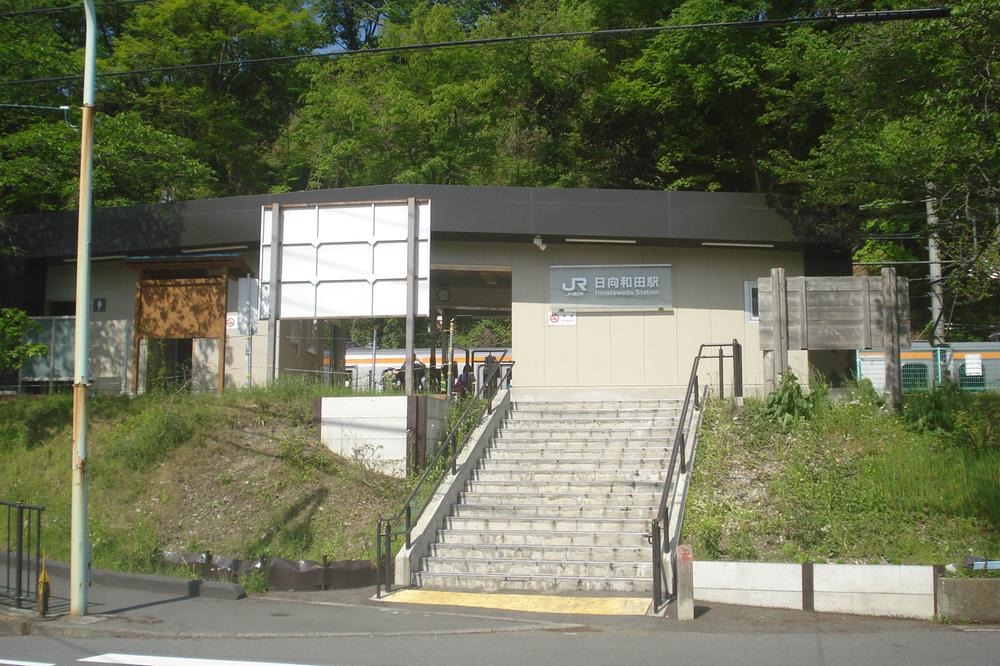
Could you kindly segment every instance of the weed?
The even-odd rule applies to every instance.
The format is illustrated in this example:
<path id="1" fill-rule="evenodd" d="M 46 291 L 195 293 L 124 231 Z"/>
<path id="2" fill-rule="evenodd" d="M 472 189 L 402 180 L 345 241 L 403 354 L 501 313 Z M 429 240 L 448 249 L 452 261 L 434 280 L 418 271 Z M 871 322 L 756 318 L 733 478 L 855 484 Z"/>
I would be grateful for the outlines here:
<path id="1" fill-rule="evenodd" d="M 72 396 L 56 394 L 47 396 L 20 399 L 0 402 L 0 452 L 8 451 L 14 448 L 32 448 L 51 435 L 57 430 L 71 422 L 72 414 Z"/>
<path id="2" fill-rule="evenodd" d="M 127 418 L 112 431 L 106 441 L 105 454 L 131 471 L 146 469 L 160 462 L 169 453 L 185 442 L 193 433 L 196 427 L 191 418 L 196 415 L 190 410 L 174 409 L 170 403 L 139 412 Z"/>
<path id="3" fill-rule="evenodd" d="M 241 575 L 239 582 L 243 587 L 247 593 L 262 593 L 270 590 L 270 586 L 267 574 L 263 571 L 258 570 L 246 575 Z"/>
<path id="4" fill-rule="evenodd" d="M 810 405 L 810 418 L 789 418 L 781 429 L 771 426 L 774 413 L 793 414 L 793 409 L 776 413 L 775 404 L 803 407 L 801 396 L 793 387 L 771 404 L 749 400 L 739 414 L 731 406 L 714 402 L 707 407 L 701 429 L 684 527 L 686 535 L 708 558 L 735 559 L 754 556 L 767 560 L 933 563 L 959 560 L 972 549 L 976 552 L 1000 552 L 1000 449 L 970 442 L 994 442 L 993 397 L 969 397 L 985 406 L 961 409 L 954 419 L 955 433 L 918 430 L 910 419 L 883 410 L 861 384 L 852 401 Z M 967 421 L 974 413 L 981 421 Z"/>
<path id="5" fill-rule="evenodd" d="M 971 400 L 969 394 L 965 393 L 953 382 L 946 382 L 929 390 L 909 393 L 905 396 L 902 415 L 914 430 L 921 432 L 952 432 L 955 427 L 955 415 L 969 404 Z"/>

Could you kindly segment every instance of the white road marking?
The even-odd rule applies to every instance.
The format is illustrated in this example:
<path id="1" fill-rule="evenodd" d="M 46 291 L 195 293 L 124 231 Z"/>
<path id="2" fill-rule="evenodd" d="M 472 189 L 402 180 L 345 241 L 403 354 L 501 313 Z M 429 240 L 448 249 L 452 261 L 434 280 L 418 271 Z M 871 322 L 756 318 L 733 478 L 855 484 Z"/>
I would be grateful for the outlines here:
<path id="1" fill-rule="evenodd" d="M 56 666 L 53 664 L 49 663 L 26 661 L 6 660 L 0 659 L 0 665 L 11 666 Z"/>
<path id="2" fill-rule="evenodd" d="M 82 662 L 128 665 L 129 666 L 306 666 L 308 665 L 267 662 L 207 659 L 121 654 L 109 653 L 78 660 Z"/>

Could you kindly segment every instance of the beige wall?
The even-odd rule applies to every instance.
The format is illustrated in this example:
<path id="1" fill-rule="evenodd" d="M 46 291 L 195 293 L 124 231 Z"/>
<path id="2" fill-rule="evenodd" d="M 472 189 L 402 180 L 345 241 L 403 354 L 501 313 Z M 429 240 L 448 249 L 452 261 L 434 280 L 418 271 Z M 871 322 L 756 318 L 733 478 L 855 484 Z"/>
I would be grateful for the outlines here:
<path id="1" fill-rule="evenodd" d="M 763 383 L 763 366 L 756 323 L 748 321 L 745 310 L 744 281 L 768 275 L 771 267 L 782 266 L 790 276 L 802 274 L 801 252 L 737 248 L 681 248 L 550 245 L 544 253 L 529 245 L 513 251 L 513 340 L 518 386 L 570 387 L 575 386 L 686 386 L 693 359 L 701 343 L 739 341 L 744 346 L 744 383 L 749 393 Z M 672 264 L 673 312 L 579 313 L 576 326 L 549 326 L 548 317 L 549 266 L 554 265 L 601 264 L 640 264 L 645 263 Z M 804 351 L 790 354 L 790 362 L 801 376 L 806 363 Z M 706 363 L 701 379 L 717 382 L 717 363 Z"/>
<path id="2" fill-rule="evenodd" d="M 91 298 L 105 298 L 107 302 L 105 313 L 91 311 L 91 333 L 90 374 L 101 391 L 127 390 L 131 385 L 129 380 L 131 333 L 134 322 L 136 273 L 125 266 L 124 259 L 91 263 Z M 76 263 L 65 263 L 49 266 L 46 283 L 46 301 L 75 301 Z M 227 332 L 226 357 L 226 387 L 245 386 L 247 370 L 245 351 L 247 338 L 234 331 Z M 198 385 L 214 382 L 218 357 L 218 345 L 216 341 L 200 340 L 195 343 L 194 356 L 210 375 L 197 376 Z M 255 382 L 262 383 L 265 375 L 266 357 L 267 322 L 258 322 L 258 333 L 254 338 L 252 366 Z M 231 279 L 227 286 L 227 312 L 236 310 L 238 301 L 237 281 Z M 257 268 L 257 251 L 240 253 L 253 271 Z M 146 373 L 140 371 L 140 379 Z"/>

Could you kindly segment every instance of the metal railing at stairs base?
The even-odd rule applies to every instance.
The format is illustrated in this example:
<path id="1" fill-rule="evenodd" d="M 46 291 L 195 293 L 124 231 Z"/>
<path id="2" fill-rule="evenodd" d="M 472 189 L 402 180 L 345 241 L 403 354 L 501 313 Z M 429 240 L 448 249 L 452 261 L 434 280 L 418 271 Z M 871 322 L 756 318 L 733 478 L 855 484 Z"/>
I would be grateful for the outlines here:
<path id="1" fill-rule="evenodd" d="M 12 601 L 17 609 L 23 608 L 25 603 L 38 603 L 38 581 L 42 566 L 41 545 L 41 531 L 43 506 L 0 500 L 0 506 L 5 509 L 5 542 L 3 546 L 3 555 L 5 562 L 5 572 L 0 578 L 0 599 Z"/>
<path id="2" fill-rule="evenodd" d="M 687 473 L 687 439 L 688 417 L 692 402 L 696 411 L 700 409 L 704 398 L 699 395 L 698 369 L 701 359 L 718 360 L 719 399 L 725 396 L 724 373 L 724 359 L 732 359 L 733 385 L 733 396 L 740 399 L 743 395 L 742 374 L 742 345 L 735 339 L 729 343 L 702 344 L 694 359 L 672 448 L 663 491 L 656 516 L 651 522 L 650 531 L 647 536 L 652 546 L 652 559 L 653 591 L 652 608 L 654 613 L 659 613 L 670 600 L 676 589 L 676 582 L 672 580 L 669 593 L 665 595 L 663 587 L 666 582 L 664 574 L 664 552 L 673 561 L 674 554 L 670 526 L 670 497 L 673 489 L 672 481 L 679 462 L 681 474 Z M 706 348 L 718 348 L 718 354 L 705 355 Z M 676 567 L 670 566 L 671 579 L 675 575 Z M 731 350 L 730 354 L 723 353 L 726 348 Z"/>

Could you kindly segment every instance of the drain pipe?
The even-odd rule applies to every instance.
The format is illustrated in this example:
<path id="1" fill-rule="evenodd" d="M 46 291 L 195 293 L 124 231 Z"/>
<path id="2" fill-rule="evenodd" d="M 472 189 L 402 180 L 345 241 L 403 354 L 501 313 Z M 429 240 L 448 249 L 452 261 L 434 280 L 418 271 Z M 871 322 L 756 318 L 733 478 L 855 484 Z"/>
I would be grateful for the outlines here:
<path id="1" fill-rule="evenodd" d="M 81 149 L 78 220 L 78 234 L 75 318 L 75 376 L 73 390 L 73 429 L 72 482 L 70 596 L 70 614 L 74 616 L 87 615 L 89 571 L 87 436 L 87 411 L 89 331 L 91 225 L 92 221 L 92 156 L 94 113 L 96 54 L 96 14 L 93 0 L 84 0 L 86 23 L 85 62 L 81 134 Z"/>

